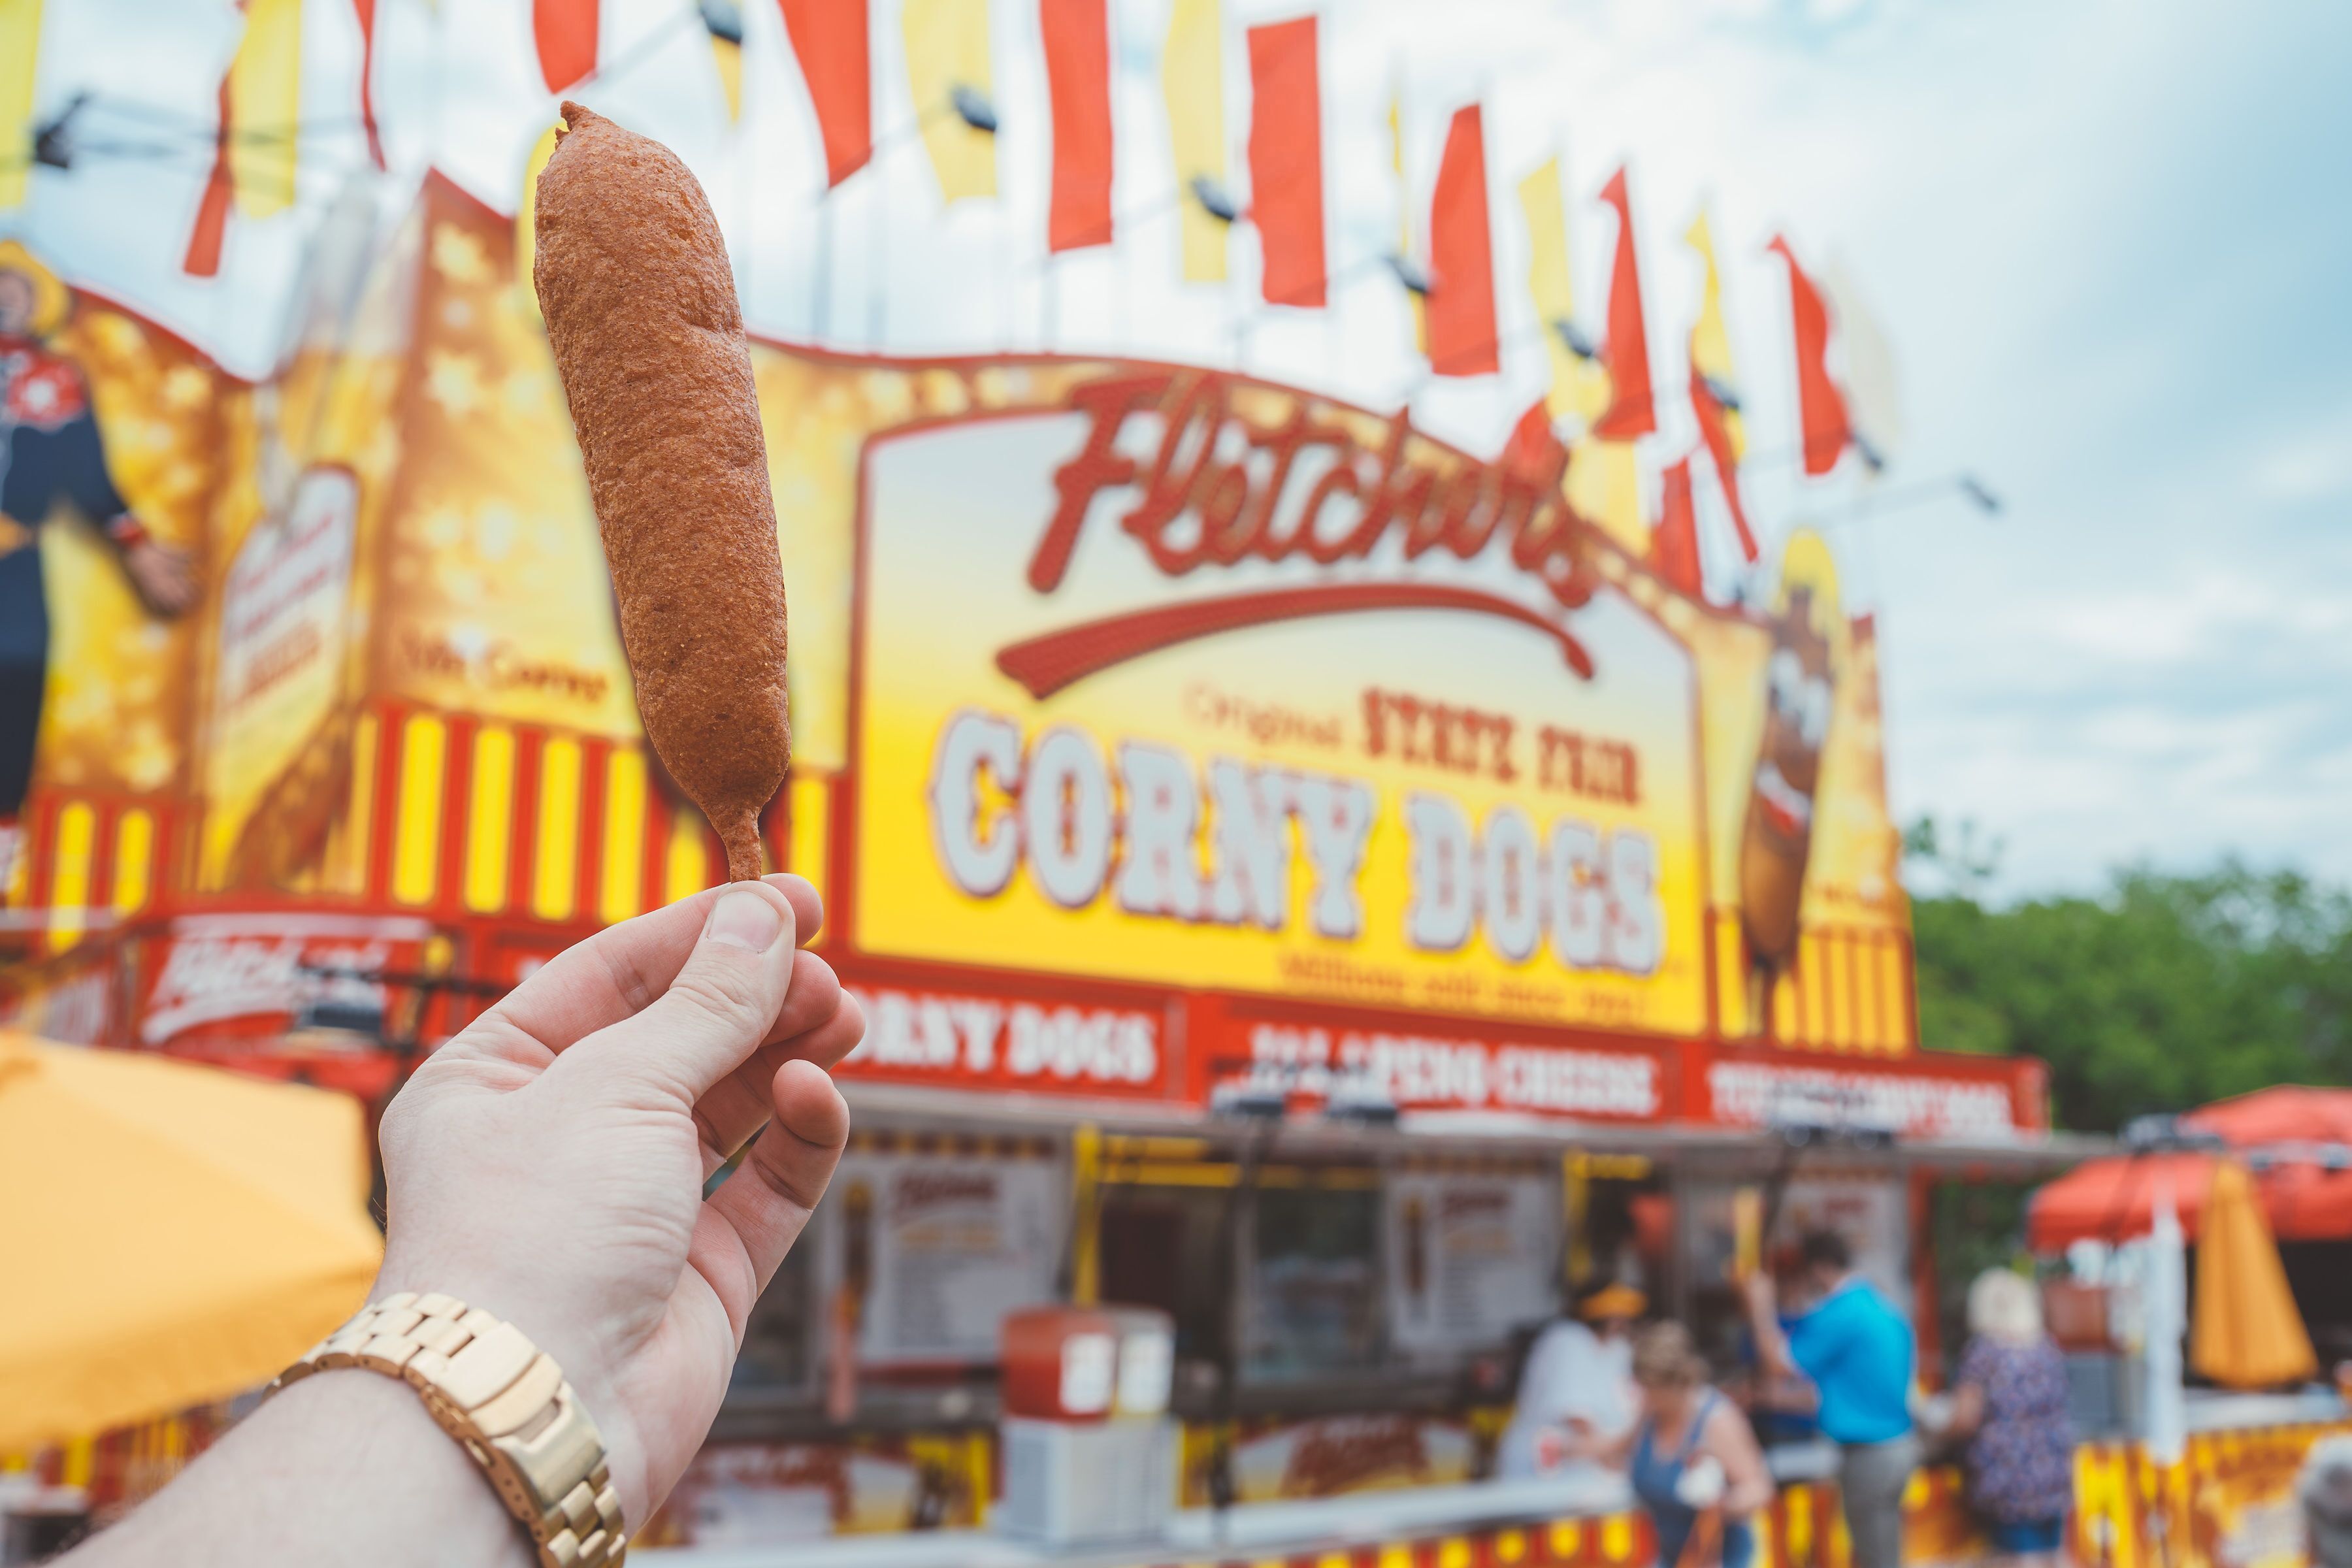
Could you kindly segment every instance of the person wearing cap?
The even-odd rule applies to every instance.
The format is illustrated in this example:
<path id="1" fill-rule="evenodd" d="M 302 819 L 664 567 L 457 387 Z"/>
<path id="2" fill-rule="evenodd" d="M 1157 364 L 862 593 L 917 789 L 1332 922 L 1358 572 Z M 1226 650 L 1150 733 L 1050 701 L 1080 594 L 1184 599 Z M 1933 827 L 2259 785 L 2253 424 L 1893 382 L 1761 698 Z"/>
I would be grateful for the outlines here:
<path id="1" fill-rule="evenodd" d="M 1532 1344 L 1521 1379 L 1514 1415 L 1497 1451 L 1497 1475 L 1507 1479 L 1561 1473 L 1576 1462 L 1562 1437 L 1572 1435 L 1606 1445 L 1631 1430 L 1639 1410 L 1632 1375 L 1632 1329 L 1648 1309 L 1643 1292 L 1620 1282 L 1602 1281 L 1579 1291 L 1572 1313 L 1549 1323 Z"/>

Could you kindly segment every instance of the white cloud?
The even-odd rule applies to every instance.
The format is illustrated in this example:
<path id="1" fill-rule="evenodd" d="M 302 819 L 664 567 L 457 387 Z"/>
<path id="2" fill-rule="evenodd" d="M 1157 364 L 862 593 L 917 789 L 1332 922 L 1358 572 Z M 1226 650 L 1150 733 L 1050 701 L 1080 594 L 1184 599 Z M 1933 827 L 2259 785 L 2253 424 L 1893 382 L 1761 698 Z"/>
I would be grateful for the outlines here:
<path id="1" fill-rule="evenodd" d="M 2250 477 L 2252 491 L 2263 499 L 2289 503 L 2335 499 L 2352 492 L 2352 406 L 2347 406 L 2322 422 L 2266 445 L 2254 458 Z"/>

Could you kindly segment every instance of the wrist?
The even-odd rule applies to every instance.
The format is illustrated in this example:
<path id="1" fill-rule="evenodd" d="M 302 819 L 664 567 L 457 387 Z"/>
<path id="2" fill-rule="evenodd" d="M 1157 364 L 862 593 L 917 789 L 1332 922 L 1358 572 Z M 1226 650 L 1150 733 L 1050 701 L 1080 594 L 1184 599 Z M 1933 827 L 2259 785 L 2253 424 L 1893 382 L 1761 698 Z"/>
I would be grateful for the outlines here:
<path id="1" fill-rule="evenodd" d="M 620 1561 L 625 1546 L 624 1506 L 613 1483 L 606 1443 L 580 1394 L 551 1353 L 517 1326 L 484 1307 L 442 1292 L 398 1291 L 377 1297 L 339 1329 L 287 1368 L 269 1391 L 277 1395 L 323 1373 L 353 1369 L 406 1384 L 434 1425 L 478 1468 L 478 1473 L 532 1542 L 532 1560 L 547 1568 L 602 1568 Z"/>
<path id="2" fill-rule="evenodd" d="M 617 1380 L 604 1334 L 592 1322 L 583 1321 L 576 1304 L 557 1301 L 535 1281 L 530 1269 L 467 1267 L 457 1260 L 412 1259 L 395 1240 L 388 1246 L 385 1259 L 367 1298 L 373 1304 L 403 1291 L 420 1296 L 437 1293 L 454 1297 L 511 1325 L 557 1363 L 610 1449 L 634 1444 L 615 1387 Z M 630 1496 L 631 1518 L 641 1518 L 642 1500 Z"/>
<path id="3" fill-rule="evenodd" d="M 354 1543 L 363 1542 L 380 1568 L 440 1568 L 453 1562 L 495 1568 L 535 1568 L 535 1553 L 477 1467 L 437 1426 L 413 1391 L 372 1372 L 343 1369 L 318 1374 L 267 1401 L 197 1461 L 190 1475 L 212 1477 L 212 1486 L 174 1485 L 97 1537 L 71 1559 L 75 1568 L 108 1568 L 169 1561 L 205 1568 L 267 1563 L 351 1562 Z"/>
<path id="4" fill-rule="evenodd" d="M 387 1487 L 410 1512 L 425 1556 L 435 1562 L 458 1561 L 535 1568 L 537 1555 L 478 1466 L 437 1426 L 414 1390 L 390 1378 L 357 1367 L 325 1372 L 281 1391 L 251 1417 L 257 1421 L 283 1405 L 292 1407 L 281 1417 L 303 1445 L 317 1445 L 326 1463 L 339 1468 L 338 1486 L 355 1493 Z M 437 1549 L 444 1536 L 459 1546 Z"/>

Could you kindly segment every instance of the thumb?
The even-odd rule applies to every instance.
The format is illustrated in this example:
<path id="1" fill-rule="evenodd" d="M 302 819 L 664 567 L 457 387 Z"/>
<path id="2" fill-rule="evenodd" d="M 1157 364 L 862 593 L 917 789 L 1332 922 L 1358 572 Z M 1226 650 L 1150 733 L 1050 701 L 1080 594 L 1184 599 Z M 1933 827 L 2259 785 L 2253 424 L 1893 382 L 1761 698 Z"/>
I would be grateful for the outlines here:
<path id="1" fill-rule="evenodd" d="M 796 944 L 794 914 L 781 890 L 755 880 L 730 884 L 712 900 L 694 949 L 664 993 L 634 1016 L 601 1029 L 558 1058 L 559 1068 L 570 1063 L 667 1092 L 691 1105 L 748 1058 L 761 1045 L 780 1012 L 789 989 Z"/>

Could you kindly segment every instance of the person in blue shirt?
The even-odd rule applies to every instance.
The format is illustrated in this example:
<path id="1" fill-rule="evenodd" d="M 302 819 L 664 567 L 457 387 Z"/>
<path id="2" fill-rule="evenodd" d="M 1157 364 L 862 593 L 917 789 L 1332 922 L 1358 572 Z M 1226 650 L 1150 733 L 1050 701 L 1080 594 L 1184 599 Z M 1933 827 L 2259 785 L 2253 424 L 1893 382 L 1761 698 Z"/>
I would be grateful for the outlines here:
<path id="1" fill-rule="evenodd" d="M 1818 1426 L 1841 1448 L 1840 1499 L 1852 1538 L 1853 1568 L 1901 1568 L 1903 1495 L 1920 1456 L 1908 1405 L 1916 1361 L 1916 1337 L 1908 1322 L 1885 1295 L 1853 1271 L 1850 1249 L 1843 1237 L 1819 1230 L 1801 1238 L 1793 1291 L 1801 1310 L 1782 1315 L 1772 1279 L 1761 1270 L 1748 1281 L 1751 1325 L 1762 1360 L 1769 1372 L 1801 1372 L 1819 1390 Z"/>

